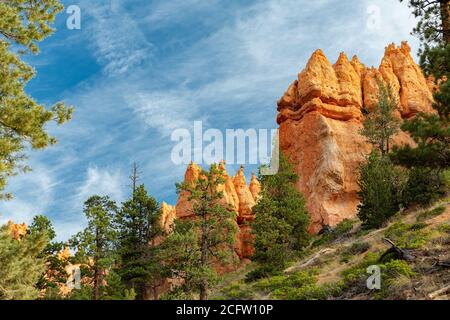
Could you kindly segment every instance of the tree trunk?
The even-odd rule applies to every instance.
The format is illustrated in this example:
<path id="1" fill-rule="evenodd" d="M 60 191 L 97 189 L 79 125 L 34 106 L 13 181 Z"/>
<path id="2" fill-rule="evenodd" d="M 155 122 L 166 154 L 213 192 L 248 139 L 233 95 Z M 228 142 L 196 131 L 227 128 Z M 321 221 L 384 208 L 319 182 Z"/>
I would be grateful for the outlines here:
<path id="1" fill-rule="evenodd" d="M 93 300 L 99 300 L 100 298 L 100 287 L 102 284 L 102 277 L 100 268 L 98 266 L 98 262 L 101 258 L 100 254 L 101 250 L 101 245 L 100 236 L 98 228 L 96 230 L 96 249 L 97 251 L 94 258 L 94 281 L 93 296 Z"/>
<path id="2" fill-rule="evenodd" d="M 204 222 L 202 227 L 201 248 L 201 265 L 205 267 L 208 263 L 208 243 L 207 230 L 205 230 L 206 226 L 205 228 L 206 223 Z M 208 298 L 208 284 L 206 279 L 202 279 L 200 286 L 200 300 L 207 300 Z M 206 214 L 203 214 L 203 219 L 205 220 L 207 219 Z"/>
<path id="3" fill-rule="evenodd" d="M 446 45 L 450 44 L 450 1 L 448 0 L 443 0 L 441 1 L 440 2 L 440 9 L 442 25 L 443 33 L 443 38 L 444 42 Z"/>
<path id="4" fill-rule="evenodd" d="M 205 301 L 203 300 L 208 300 L 208 296 L 207 287 L 206 281 L 203 281 L 202 285 L 201 283 L 200 294 L 200 300 Z"/>
<path id="5" fill-rule="evenodd" d="M 99 282 L 100 280 L 99 271 L 97 267 L 95 267 L 94 275 L 94 279 L 93 296 L 93 300 L 99 300 L 99 295 L 100 297 L 99 290 Z M 94 263 L 96 263 L 95 261 Z"/>

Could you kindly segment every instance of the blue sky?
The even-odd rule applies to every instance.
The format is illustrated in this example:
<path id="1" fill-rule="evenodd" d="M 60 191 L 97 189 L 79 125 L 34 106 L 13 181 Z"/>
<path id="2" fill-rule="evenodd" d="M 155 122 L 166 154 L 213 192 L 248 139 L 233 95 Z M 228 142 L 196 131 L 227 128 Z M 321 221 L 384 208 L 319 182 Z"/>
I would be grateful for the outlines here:
<path id="1" fill-rule="evenodd" d="M 29 85 L 27 91 L 39 101 L 49 105 L 61 100 L 76 107 L 73 121 L 61 127 L 49 126 L 48 130 L 58 138 L 59 144 L 43 151 L 30 151 L 28 163 L 33 167 L 33 172 L 11 178 L 7 189 L 16 196 L 13 200 L 0 203 L 0 221 L 30 222 L 35 214 L 45 214 L 54 221 L 59 239 L 64 240 L 81 229 L 85 223 L 82 211 L 83 201 L 93 194 L 109 195 L 119 203 L 129 195 L 129 171 L 134 160 L 140 165 L 141 181 L 160 202 L 176 203 L 175 183 L 183 178 L 185 166 L 173 165 L 170 157 L 173 146 L 170 135 L 175 128 L 190 128 L 196 120 L 203 120 L 205 128 L 276 128 L 276 102 L 303 67 L 314 50 L 321 47 L 333 64 L 342 50 L 349 56 L 357 54 L 365 65 L 378 66 L 387 43 L 408 40 L 415 52 L 419 43 L 409 33 L 415 23 L 406 5 L 393 0 L 308 1 L 296 0 L 220 1 L 216 0 L 63 0 L 66 6 L 74 4 L 81 8 L 82 30 L 67 30 L 66 25 L 67 14 L 63 13 L 58 17 L 56 34 L 42 43 L 40 56 L 26 58 L 37 69 L 38 75 Z M 237 168 L 230 165 L 227 170 L 233 175 Z M 255 168 L 247 168 L 247 176 Z"/>

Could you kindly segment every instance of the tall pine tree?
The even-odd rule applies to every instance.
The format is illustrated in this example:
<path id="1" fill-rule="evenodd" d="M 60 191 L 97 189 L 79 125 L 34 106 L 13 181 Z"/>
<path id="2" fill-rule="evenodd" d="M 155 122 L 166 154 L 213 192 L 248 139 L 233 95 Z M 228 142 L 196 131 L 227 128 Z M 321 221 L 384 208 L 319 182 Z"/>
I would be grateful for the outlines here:
<path id="1" fill-rule="evenodd" d="M 56 142 L 55 138 L 49 135 L 44 127 L 51 121 L 61 124 L 70 119 L 72 114 L 72 108 L 66 108 L 63 103 L 59 103 L 47 110 L 44 105 L 39 104 L 25 92 L 26 85 L 35 75 L 35 70 L 21 59 L 25 53 L 35 54 L 39 52 L 38 43 L 53 33 L 51 26 L 56 16 L 63 8 L 58 0 L 9 0 L 0 2 L 0 115 L 0 175 L 0 192 L 4 190 L 8 178 L 18 170 L 29 170 L 22 162 L 25 157 L 24 150 L 29 146 L 35 149 L 42 149 Z M 10 197 L 9 193 L 0 195 Z"/>
<path id="2" fill-rule="evenodd" d="M 134 191 L 131 199 L 123 203 L 122 207 L 119 211 L 116 219 L 118 234 L 118 252 L 120 256 L 120 268 L 119 273 L 122 279 L 128 287 L 135 289 L 138 299 L 148 299 L 152 296 L 149 291 L 150 283 L 155 280 L 159 269 L 159 263 L 155 257 L 156 247 L 149 245 L 161 232 L 159 225 L 160 210 L 157 202 L 153 197 L 149 196 L 143 184 L 137 187 L 133 187 Z"/>
<path id="3" fill-rule="evenodd" d="M 408 0 L 409 5 L 419 21 L 413 32 L 421 40 L 422 46 L 419 54 L 422 68 L 427 76 L 432 76 L 435 80 L 437 89 L 434 95 L 434 102 L 433 107 L 436 111 L 435 115 L 421 113 L 412 119 L 406 120 L 401 128 L 410 134 L 418 145 L 414 147 L 406 146 L 395 148 L 392 157 L 394 162 L 413 169 L 417 173 L 414 178 L 414 184 L 421 183 L 425 185 L 430 184 L 429 178 L 442 184 L 442 173 L 449 168 L 450 160 L 450 132 L 449 123 L 450 101 L 450 0 Z"/>
<path id="4" fill-rule="evenodd" d="M 12 236 L 10 225 L 0 226 L 0 300 L 28 300 L 38 298 L 40 292 L 36 284 L 45 271 L 45 260 L 41 254 L 48 244 L 48 236 L 46 232 L 39 231 L 31 233 L 20 239 L 16 239 Z"/>
<path id="5" fill-rule="evenodd" d="M 117 258 L 115 248 L 117 233 L 114 227 L 114 221 L 117 210 L 116 204 L 108 197 L 92 196 L 84 203 L 84 212 L 88 222 L 88 226 L 82 231 L 70 239 L 71 247 L 77 250 L 75 257 L 75 262 L 82 264 L 87 267 L 83 269 L 88 273 L 87 276 L 92 278 L 92 298 L 95 300 L 101 300 L 106 284 L 105 277 L 108 270 L 112 268 Z"/>
<path id="6" fill-rule="evenodd" d="M 280 153 L 279 171 L 274 175 L 260 176 L 261 188 L 260 199 L 253 209 L 253 211 L 256 217 L 252 227 L 255 238 L 255 251 L 254 260 L 258 262 L 260 266 L 251 276 L 259 277 L 278 272 L 284 269 L 289 261 L 297 257 L 302 250 L 309 242 L 310 237 L 307 231 L 309 223 L 309 217 L 305 207 L 305 199 L 295 188 L 295 184 L 298 180 L 298 176 L 294 172 L 292 166 L 288 161 L 285 155 Z"/>
<path id="7" fill-rule="evenodd" d="M 192 183 L 177 184 L 178 193 L 188 192 L 194 218 L 187 220 L 177 220 L 174 231 L 162 244 L 159 256 L 167 272 L 166 275 L 172 278 L 182 278 L 184 285 L 179 288 L 183 297 L 190 297 L 197 292 L 200 300 L 207 300 L 209 291 L 212 285 L 216 283 L 218 279 L 217 268 L 234 263 L 236 256 L 234 249 L 237 230 L 235 219 L 237 213 L 223 205 L 223 194 L 219 187 L 225 183 L 223 170 L 218 165 L 212 165 L 209 171 L 202 170 L 198 180 Z"/>
<path id="8" fill-rule="evenodd" d="M 68 276 L 65 268 L 69 262 L 61 259 L 60 260 L 59 254 L 64 248 L 64 243 L 55 241 L 56 233 L 50 220 L 46 216 L 41 215 L 34 217 L 32 224 L 28 228 L 28 235 L 46 234 L 49 242 L 42 252 L 38 257 L 45 260 L 46 270 L 40 277 L 36 285 L 43 295 L 44 299 L 55 299 L 60 298 L 59 293 L 59 287 L 66 283 Z"/>
<path id="9" fill-rule="evenodd" d="M 393 96 L 391 88 L 386 86 L 382 80 L 378 79 L 379 92 L 378 95 L 378 102 L 365 118 L 363 124 L 363 128 L 360 133 L 376 148 L 378 149 L 383 156 L 389 153 L 392 139 L 395 134 L 399 131 L 400 121 L 394 114 L 394 112 L 397 108 L 398 103 Z"/>
<path id="10" fill-rule="evenodd" d="M 358 183 L 360 190 L 357 194 L 361 200 L 357 213 L 365 228 L 376 228 L 381 226 L 393 215 L 399 210 L 399 202 L 400 194 L 403 189 L 402 171 L 393 165 L 388 156 L 392 138 L 399 131 L 400 121 L 394 114 L 398 103 L 393 96 L 391 88 L 386 86 L 382 80 L 378 79 L 379 92 L 378 93 L 378 101 L 373 110 L 371 110 L 364 120 L 361 134 L 371 143 L 374 148 L 367 161 L 360 166 Z"/>

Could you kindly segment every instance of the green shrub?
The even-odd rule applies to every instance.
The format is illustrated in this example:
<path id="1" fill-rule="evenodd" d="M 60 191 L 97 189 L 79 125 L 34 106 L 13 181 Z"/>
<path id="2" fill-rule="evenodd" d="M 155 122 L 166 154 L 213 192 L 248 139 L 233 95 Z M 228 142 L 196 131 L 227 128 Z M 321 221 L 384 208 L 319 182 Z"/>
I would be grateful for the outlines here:
<path id="1" fill-rule="evenodd" d="M 356 221 L 348 219 L 344 219 L 343 221 L 338 224 L 334 230 L 335 237 L 337 237 L 345 235 L 351 232 Z"/>
<path id="2" fill-rule="evenodd" d="M 337 225 L 334 229 L 330 229 L 321 235 L 319 235 L 317 239 L 315 239 L 312 243 L 312 247 L 315 247 L 333 242 L 333 241 L 349 234 L 353 229 L 354 223 L 355 225 L 355 220 L 345 219 Z"/>
<path id="3" fill-rule="evenodd" d="M 342 284 L 340 283 L 321 285 L 317 285 L 317 271 L 313 270 L 306 271 L 302 271 L 291 275 L 277 276 L 260 280 L 255 286 L 257 288 L 271 294 L 273 298 L 287 300 L 322 300 L 332 296 L 337 296 L 341 291 Z"/>
<path id="4" fill-rule="evenodd" d="M 221 292 L 223 294 L 223 298 L 227 300 L 247 300 L 252 298 L 252 294 L 253 294 L 252 290 L 247 286 L 244 284 L 234 283 L 222 289 Z"/>
<path id="5" fill-rule="evenodd" d="M 317 247 L 326 244 L 330 243 L 335 239 L 332 233 L 331 232 L 327 232 L 327 233 L 321 235 L 316 239 L 312 242 L 312 247 Z"/>
<path id="6" fill-rule="evenodd" d="M 341 286 L 338 282 L 337 284 L 329 284 L 323 285 L 311 284 L 302 286 L 298 288 L 289 288 L 279 289 L 273 292 L 273 296 L 278 299 L 287 300 L 325 300 L 330 297 L 339 295 L 342 291 Z"/>
<path id="7" fill-rule="evenodd" d="M 450 224 L 448 223 L 444 223 L 440 225 L 439 225 L 437 229 L 439 232 L 444 233 L 450 233 Z"/>
<path id="8" fill-rule="evenodd" d="M 380 266 L 382 273 L 386 278 L 387 279 L 391 279 L 401 275 L 409 277 L 413 277 L 416 273 L 412 271 L 411 267 L 409 265 L 406 261 L 400 260 L 393 260 L 388 262 L 381 265 Z"/>
<path id="9" fill-rule="evenodd" d="M 262 279 L 255 284 L 255 287 L 265 291 L 272 291 L 277 289 L 281 289 L 287 287 L 299 287 L 304 285 L 313 284 L 317 281 L 315 278 L 317 274 L 317 270 L 306 270 L 308 271 L 303 271 L 295 273 L 291 275 L 283 275 L 275 276 L 268 278 Z"/>
<path id="10" fill-rule="evenodd" d="M 409 172 L 408 180 L 402 195 L 402 204 L 407 207 L 414 205 L 428 206 L 429 205 L 445 194 L 445 179 L 443 174 L 436 170 L 424 168 L 412 168 Z"/>
<path id="11" fill-rule="evenodd" d="M 367 229 L 378 228 L 384 225 L 390 217 L 394 215 L 399 211 L 400 195 L 403 188 L 403 182 L 402 171 L 398 169 L 386 158 L 381 157 L 377 152 L 372 152 L 368 159 L 367 163 L 363 164 L 360 168 L 358 185 L 359 184 L 360 190 L 358 193 L 362 203 L 358 206 L 358 216 L 362 222 L 363 228 Z"/>
<path id="12" fill-rule="evenodd" d="M 345 263 L 349 262 L 350 258 L 355 255 L 364 253 L 370 249 L 370 244 L 366 242 L 357 242 L 355 243 L 354 243 L 350 246 L 345 248 L 342 252 L 341 259 L 340 261 Z"/>
<path id="13" fill-rule="evenodd" d="M 248 273 L 245 278 L 245 282 L 252 282 L 260 279 L 278 275 L 282 274 L 282 271 L 277 268 L 276 268 L 271 265 L 258 265 L 257 268 Z"/>
<path id="14" fill-rule="evenodd" d="M 352 290 L 354 294 L 363 293 L 370 293 L 376 299 L 380 299 L 389 296 L 393 296 L 397 294 L 398 287 L 405 282 L 410 283 L 410 280 L 415 274 L 407 262 L 399 260 L 392 260 L 388 262 L 382 263 L 379 262 L 380 253 L 375 253 L 369 252 L 364 258 L 362 262 L 345 270 L 341 274 L 343 281 L 341 287 L 344 290 Z M 375 291 L 369 291 L 366 283 L 369 276 L 366 269 L 372 265 L 376 265 L 380 267 L 381 271 L 381 290 Z"/>
<path id="15" fill-rule="evenodd" d="M 363 261 L 358 264 L 351 267 L 345 270 L 341 273 L 344 283 L 346 287 L 352 286 L 356 286 L 357 284 L 361 284 L 365 287 L 367 276 L 367 268 L 372 265 L 377 265 L 380 257 L 380 253 L 369 252 L 363 259 Z"/>
<path id="16" fill-rule="evenodd" d="M 381 270 L 381 290 L 374 293 L 374 299 L 383 299 L 387 297 L 398 298 L 403 298 L 404 294 L 405 285 L 409 285 L 412 277 L 416 275 L 412 270 L 408 263 L 402 260 L 393 260 L 379 265 Z"/>
<path id="17" fill-rule="evenodd" d="M 416 249 L 422 247 L 428 241 L 431 233 L 423 229 L 428 225 L 423 223 L 405 224 L 406 223 L 397 222 L 392 225 L 385 231 L 384 235 L 395 243 L 398 247 L 403 248 Z"/>
<path id="18" fill-rule="evenodd" d="M 420 213 L 417 217 L 417 221 L 423 221 L 434 218 L 435 217 L 440 215 L 445 212 L 446 208 L 444 206 L 440 206 L 430 210 L 428 210 Z"/>

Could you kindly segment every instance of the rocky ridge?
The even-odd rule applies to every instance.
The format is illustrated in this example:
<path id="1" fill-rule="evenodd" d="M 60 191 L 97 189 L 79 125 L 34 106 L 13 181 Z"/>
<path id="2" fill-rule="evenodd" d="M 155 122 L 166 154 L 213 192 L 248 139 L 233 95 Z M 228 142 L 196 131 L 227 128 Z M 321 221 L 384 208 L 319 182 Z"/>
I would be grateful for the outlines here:
<path id="1" fill-rule="evenodd" d="M 332 65 L 320 49 L 313 53 L 304 70 L 299 73 L 298 79 L 293 82 L 278 103 L 278 114 L 277 121 L 280 126 L 280 149 L 288 156 L 300 178 L 296 187 L 306 197 L 308 210 L 311 216 L 310 233 L 318 233 L 325 225 L 334 226 L 346 218 L 353 218 L 356 214 L 359 201 L 357 194 L 358 190 L 357 177 L 358 167 L 372 149 L 363 136 L 359 134 L 365 114 L 374 108 L 378 100 L 379 85 L 380 81 L 391 87 L 394 96 L 398 102 L 397 116 L 403 119 L 412 117 L 419 112 L 432 112 L 432 81 L 425 78 L 420 68 L 414 61 L 411 55 L 411 49 L 405 41 L 398 48 L 394 43 L 387 46 L 379 68 L 367 68 L 355 55 L 350 61 L 345 54 L 341 53 L 336 63 Z M 413 144 L 412 140 L 401 131 L 394 139 L 395 144 Z"/>

